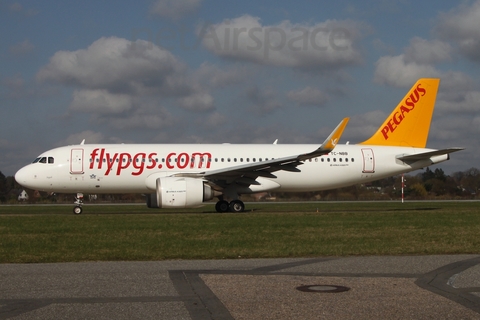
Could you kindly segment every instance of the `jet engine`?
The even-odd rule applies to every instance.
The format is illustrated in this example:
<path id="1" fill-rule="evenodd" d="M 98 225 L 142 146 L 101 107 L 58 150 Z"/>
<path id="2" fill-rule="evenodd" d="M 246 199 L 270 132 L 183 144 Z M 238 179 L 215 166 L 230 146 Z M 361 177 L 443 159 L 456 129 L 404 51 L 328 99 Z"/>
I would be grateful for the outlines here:
<path id="1" fill-rule="evenodd" d="M 215 192 L 205 181 L 199 179 L 178 177 L 161 177 L 156 180 L 156 193 L 147 195 L 146 203 L 149 208 L 178 208 L 195 207 L 203 204 L 203 202 L 213 199 Z"/>

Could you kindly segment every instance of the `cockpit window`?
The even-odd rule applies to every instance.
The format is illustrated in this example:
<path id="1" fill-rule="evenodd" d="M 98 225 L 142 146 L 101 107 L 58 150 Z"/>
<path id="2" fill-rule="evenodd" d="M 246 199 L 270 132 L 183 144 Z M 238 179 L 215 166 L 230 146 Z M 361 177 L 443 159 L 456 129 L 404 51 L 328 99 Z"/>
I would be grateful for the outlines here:
<path id="1" fill-rule="evenodd" d="M 52 164 L 54 163 L 54 157 L 40 157 L 36 158 L 33 162 L 34 163 L 42 163 L 47 164 L 45 163 Z"/>

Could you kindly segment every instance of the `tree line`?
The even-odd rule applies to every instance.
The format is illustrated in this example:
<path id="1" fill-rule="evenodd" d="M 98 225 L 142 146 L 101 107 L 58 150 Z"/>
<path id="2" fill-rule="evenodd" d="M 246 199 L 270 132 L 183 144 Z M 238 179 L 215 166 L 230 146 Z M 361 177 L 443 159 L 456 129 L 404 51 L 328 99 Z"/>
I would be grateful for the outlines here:
<path id="1" fill-rule="evenodd" d="M 448 200 L 477 199 L 480 191 L 480 170 L 476 168 L 456 172 L 447 176 L 442 169 L 438 168 L 432 170 L 428 167 L 420 173 L 404 175 L 404 199 L 409 200 Z M 291 193 L 276 192 L 242 196 L 244 201 L 265 200 L 291 200 L 346 201 L 361 200 L 394 200 L 402 198 L 402 176 L 398 175 L 366 184 L 360 184 L 344 188 L 315 192 Z M 25 189 L 17 183 L 13 176 L 6 176 L 0 171 L 0 203 L 18 203 L 20 193 Z M 26 189 L 29 196 L 28 202 L 32 203 L 37 202 L 63 202 L 68 203 L 73 202 L 73 194 L 55 194 Z M 104 194 L 93 197 L 85 196 L 85 201 L 108 202 L 144 202 L 144 196 L 137 194 Z"/>

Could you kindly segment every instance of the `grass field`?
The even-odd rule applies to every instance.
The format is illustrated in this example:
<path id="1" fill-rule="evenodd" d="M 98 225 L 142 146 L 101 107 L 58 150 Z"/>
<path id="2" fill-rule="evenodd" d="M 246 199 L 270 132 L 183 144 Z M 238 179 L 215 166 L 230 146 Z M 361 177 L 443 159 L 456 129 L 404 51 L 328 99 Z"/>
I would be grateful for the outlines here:
<path id="1" fill-rule="evenodd" d="M 340 203 L 318 202 L 320 203 L 268 204 L 246 204 L 251 211 L 239 214 L 217 214 L 212 205 L 196 209 L 175 210 L 165 209 L 154 210 L 138 205 L 84 206 L 84 214 L 78 216 L 72 215 L 72 206 L 0 206 L 0 263 L 26 263 L 43 262 L 139 260 L 248 258 L 333 256 L 358 255 L 399 255 L 480 253 L 480 202 L 416 202 L 412 203 L 386 202 L 356 202 Z"/>

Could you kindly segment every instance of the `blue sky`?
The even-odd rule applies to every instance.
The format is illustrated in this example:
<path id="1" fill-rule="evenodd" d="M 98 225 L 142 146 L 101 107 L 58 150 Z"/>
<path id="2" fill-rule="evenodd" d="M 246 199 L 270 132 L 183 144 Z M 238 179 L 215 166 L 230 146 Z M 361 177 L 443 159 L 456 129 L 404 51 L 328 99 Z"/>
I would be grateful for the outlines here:
<path id="1" fill-rule="evenodd" d="M 479 167 L 480 95 L 480 1 L 439 1 L 435 2 L 368 0 L 359 4 L 353 1 L 238 1 L 234 2 L 201 0 L 102 1 L 0 1 L 0 172 L 10 175 L 44 151 L 57 146 L 80 143 L 83 139 L 90 143 L 270 143 L 277 139 L 282 143 L 321 143 L 343 116 L 352 118 L 341 140 L 353 143 L 365 140 L 375 131 L 419 77 L 440 77 L 441 83 L 428 143 L 431 148 L 464 147 L 468 149 L 452 155 L 452 160 L 439 166 L 448 173 Z"/>

